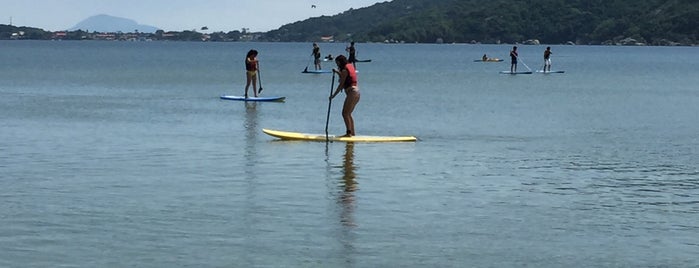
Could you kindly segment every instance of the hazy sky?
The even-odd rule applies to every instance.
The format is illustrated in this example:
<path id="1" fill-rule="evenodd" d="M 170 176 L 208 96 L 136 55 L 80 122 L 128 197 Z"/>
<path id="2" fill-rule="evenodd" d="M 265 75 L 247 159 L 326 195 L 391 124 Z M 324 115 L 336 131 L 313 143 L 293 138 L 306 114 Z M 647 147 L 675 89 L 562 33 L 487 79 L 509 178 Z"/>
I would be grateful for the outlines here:
<path id="1" fill-rule="evenodd" d="M 206 25 L 210 31 L 230 31 L 248 27 L 251 31 L 267 31 L 279 28 L 280 26 L 313 17 L 338 14 L 351 8 L 367 7 L 380 2 L 390 2 L 386 0 L 0 0 L 0 24 L 9 24 L 11 20 L 13 26 L 29 26 L 51 31 L 57 31 L 69 29 L 88 17 L 103 14 L 135 20 L 139 24 L 151 25 L 167 31 L 198 30 Z"/>

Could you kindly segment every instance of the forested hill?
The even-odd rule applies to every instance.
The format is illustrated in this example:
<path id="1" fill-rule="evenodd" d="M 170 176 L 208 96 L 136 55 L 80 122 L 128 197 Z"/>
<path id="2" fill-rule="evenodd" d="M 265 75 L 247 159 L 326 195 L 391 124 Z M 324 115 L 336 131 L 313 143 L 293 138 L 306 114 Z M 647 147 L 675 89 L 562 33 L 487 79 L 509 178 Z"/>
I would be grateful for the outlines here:
<path id="1" fill-rule="evenodd" d="M 693 45 L 698 43 L 699 21 L 699 1 L 695 0 L 477 0 L 394 0 L 359 9 L 352 9 L 338 15 L 318 17 L 286 25 L 267 33 L 265 37 L 270 41 L 320 41 L 322 36 L 331 37 L 336 41 L 380 42 L 461 43 L 475 42 L 488 43 L 519 43 L 535 39 L 543 43 L 552 44 L 572 42 L 578 44 L 613 44 L 626 43 L 656 45 Z"/>

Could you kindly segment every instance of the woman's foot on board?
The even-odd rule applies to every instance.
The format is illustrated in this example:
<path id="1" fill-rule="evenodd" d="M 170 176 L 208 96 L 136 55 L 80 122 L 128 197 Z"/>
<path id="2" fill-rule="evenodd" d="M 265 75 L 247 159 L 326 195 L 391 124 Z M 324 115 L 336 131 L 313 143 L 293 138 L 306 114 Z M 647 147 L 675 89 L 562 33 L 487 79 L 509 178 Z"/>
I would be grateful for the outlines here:
<path id="1" fill-rule="evenodd" d="M 350 137 L 355 136 L 348 130 L 345 135 L 339 136 L 340 137 Z"/>

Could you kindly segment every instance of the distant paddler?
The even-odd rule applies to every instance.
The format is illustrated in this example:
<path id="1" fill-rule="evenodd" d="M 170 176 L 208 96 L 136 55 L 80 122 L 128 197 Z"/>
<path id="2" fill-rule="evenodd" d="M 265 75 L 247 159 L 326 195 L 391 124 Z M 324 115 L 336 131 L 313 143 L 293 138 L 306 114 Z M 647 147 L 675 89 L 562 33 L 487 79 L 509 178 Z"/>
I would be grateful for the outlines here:
<path id="1" fill-rule="evenodd" d="M 319 70 L 322 69 L 321 64 L 321 54 L 319 46 L 318 47 L 317 43 L 313 43 L 313 49 L 311 55 L 313 56 L 314 60 L 314 64 L 315 70 Z"/>
<path id="2" fill-rule="evenodd" d="M 544 60 L 544 64 L 543 71 L 546 72 L 550 72 L 551 70 L 551 61 L 550 57 L 552 53 L 550 47 L 547 47 L 543 54 Z"/>
<path id="3" fill-rule="evenodd" d="M 512 50 L 510 51 L 511 63 L 511 68 L 510 72 L 512 73 L 516 73 L 517 69 L 517 61 L 518 59 L 517 46 L 513 46 Z"/>
<path id="4" fill-rule="evenodd" d="M 246 75 L 246 83 L 244 96 L 247 100 L 248 96 L 249 86 L 252 84 L 254 97 L 258 97 L 257 85 L 257 81 L 259 68 L 259 64 L 257 58 L 258 54 L 258 50 L 251 49 L 247 54 L 245 59 Z M 260 92 L 262 89 L 260 86 Z"/>
<path id="5" fill-rule="evenodd" d="M 356 61 L 357 63 L 356 56 L 356 52 L 355 43 L 353 40 L 350 44 L 350 46 L 346 48 L 346 50 L 348 53 L 348 62 L 351 63 L 356 69 Z"/>

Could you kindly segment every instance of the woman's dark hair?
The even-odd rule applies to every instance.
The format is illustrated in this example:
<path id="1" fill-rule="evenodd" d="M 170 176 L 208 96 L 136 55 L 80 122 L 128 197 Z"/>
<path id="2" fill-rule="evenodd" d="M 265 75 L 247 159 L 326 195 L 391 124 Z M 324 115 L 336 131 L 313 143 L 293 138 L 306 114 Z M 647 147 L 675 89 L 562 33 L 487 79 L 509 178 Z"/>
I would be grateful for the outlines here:
<path id="1" fill-rule="evenodd" d="M 257 56 L 258 52 L 257 50 L 252 49 L 247 53 L 246 58 L 246 59 L 254 55 L 255 56 Z"/>
<path id="2" fill-rule="evenodd" d="M 335 58 L 336 65 L 337 63 L 340 67 L 344 68 L 344 67 L 348 62 L 347 58 L 343 55 L 340 55 Z"/>

